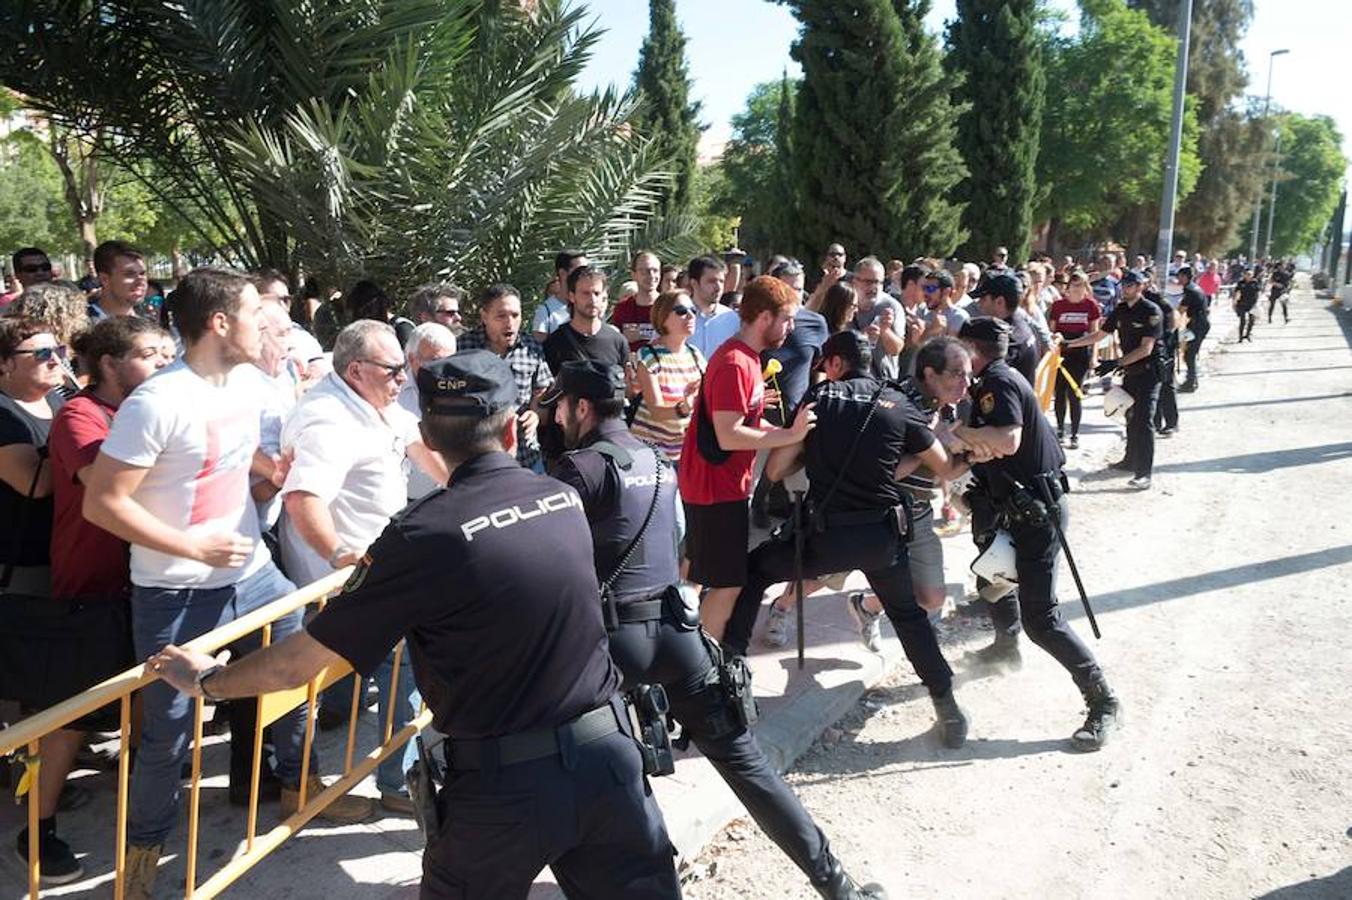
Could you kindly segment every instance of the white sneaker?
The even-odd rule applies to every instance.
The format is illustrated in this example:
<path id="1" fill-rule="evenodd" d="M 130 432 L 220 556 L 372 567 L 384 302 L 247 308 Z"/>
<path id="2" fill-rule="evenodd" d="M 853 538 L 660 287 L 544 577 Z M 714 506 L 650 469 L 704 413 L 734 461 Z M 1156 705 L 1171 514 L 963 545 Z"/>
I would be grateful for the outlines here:
<path id="1" fill-rule="evenodd" d="M 1127 482 L 1127 486 L 1133 489 L 1142 491 L 1151 489 L 1152 484 L 1150 476 L 1138 476 L 1131 479 Z"/>
<path id="2" fill-rule="evenodd" d="M 766 627 L 762 637 L 762 643 L 767 647 L 778 648 L 788 644 L 792 627 L 790 623 L 791 610 L 783 610 L 773 603 L 770 610 Z"/>
<path id="3" fill-rule="evenodd" d="M 856 592 L 849 595 L 849 610 L 859 628 L 861 641 L 870 652 L 879 653 L 882 649 L 882 642 L 880 626 L 882 612 L 873 613 L 868 611 L 863 605 L 864 593 Z"/>

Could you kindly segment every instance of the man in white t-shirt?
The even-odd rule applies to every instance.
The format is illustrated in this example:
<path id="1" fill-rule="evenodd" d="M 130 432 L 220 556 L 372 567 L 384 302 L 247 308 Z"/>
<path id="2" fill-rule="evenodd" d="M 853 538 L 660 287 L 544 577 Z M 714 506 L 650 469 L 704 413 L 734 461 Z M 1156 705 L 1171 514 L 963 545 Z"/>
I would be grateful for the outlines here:
<path id="1" fill-rule="evenodd" d="M 260 291 L 263 321 L 266 327 L 262 340 L 260 358 L 253 367 L 241 366 L 234 376 L 246 382 L 250 380 L 260 406 L 260 439 L 251 477 L 251 492 L 257 507 L 260 531 L 266 535 L 277 523 L 281 513 L 281 501 L 277 495 L 284 472 L 277 471 L 281 461 L 281 433 L 283 424 L 295 407 L 301 391 L 299 369 L 291 356 L 296 329 L 285 306 L 274 295 Z"/>
<path id="2" fill-rule="evenodd" d="M 426 364 L 453 355 L 457 349 L 456 337 L 448 327 L 435 322 L 425 322 L 416 327 L 405 349 L 405 356 L 409 371 L 408 377 L 398 394 L 398 405 L 417 420 L 422 419 L 416 383 L 417 373 Z M 407 493 L 410 502 L 421 497 L 446 484 L 435 480 L 418 466 L 408 466 Z"/>
<path id="3" fill-rule="evenodd" d="M 391 520 L 407 503 L 406 459 L 443 484 L 449 476 L 442 458 L 423 445 L 417 421 L 395 402 L 408 370 L 393 327 L 385 323 L 363 319 L 346 326 L 336 338 L 333 354 L 333 371 L 303 397 L 282 429 L 281 451 L 292 460 L 281 490 L 284 507 L 279 536 L 284 567 L 295 581 L 304 585 L 358 561 Z M 383 729 L 391 702 L 395 709 L 393 726 L 396 731 L 417 715 L 418 699 L 408 654 L 402 654 L 398 677 L 394 679 L 393 652 L 374 674 L 380 700 L 378 721 Z M 412 741 L 401 754 L 392 754 L 376 770 L 382 805 L 396 812 L 413 812 L 404 783 L 404 772 L 415 760 Z M 353 693 L 350 676 L 326 690 L 321 708 L 327 723 L 346 721 Z"/>
<path id="4" fill-rule="evenodd" d="M 555 260 L 555 278 L 550 284 L 544 299 L 535 311 L 532 320 L 531 332 L 536 341 L 543 344 L 547 337 L 570 319 L 571 310 L 567 300 L 567 277 L 575 269 L 589 265 L 589 260 L 582 250 L 564 249 L 557 254 Z"/>
<path id="5" fill-rule="evenodd" d="M 138 657 L 147 658 L 169 644 L 182 644 L 295 590 L 261 544 L 256 510 L 249 493 L 249 478 L 259 440 L 259 403 L 241 383 L 236 368 L 259 360 L 265 323 L 257 290 L 243 274 L 206 267 L 187 274 L 178 284 L 176 320 L 187 346 L 183 357 L 141 385 L 121 406 L 89 476 L 83 510 L 86 519 L 131 543 L 133 636 Z M 131 785 L 127 832 L 128 896 L 150 895 L 162 846 L 177 819 L 181 780 L 180 768 L 188 748 L 193 706 L 188 697 L 158 679 L 143 688 L 143 726 Z M 284 814 L 297 809 L 304 728 L 303 707 L 282 717 L 273 728 Z M 357 821 L 371 814 L 370 800 L 347 797 L 320 814 L 334 820 Z M 278 641 L 301 628 L 300 611 L 273 622 L 273 638 Z M 324 786 L 311 774 L 310 795 Z"/>

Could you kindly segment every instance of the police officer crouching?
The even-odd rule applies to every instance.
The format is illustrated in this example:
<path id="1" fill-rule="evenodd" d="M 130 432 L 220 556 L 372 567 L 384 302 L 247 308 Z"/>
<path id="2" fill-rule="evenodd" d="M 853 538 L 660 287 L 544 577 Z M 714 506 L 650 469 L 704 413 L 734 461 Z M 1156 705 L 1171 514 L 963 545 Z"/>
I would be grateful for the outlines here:
<path id="1" fill-rule="evenodd" d="M 1093 655 L 1066 622 L 1055 595 L 1060 546 L 1056 523 L 1064 530 L 1068 521 L 1067 483 L 1061 471 L 1066 458 L 1028 382 L 1006 363 L 1010 327 L 1001 320 L 978 316 L 963 325 L 959 336 L 973 352 L 973 371 L 979 376 L 971 391 L 973 400 L 969 423 L 954 429 L 954 437 L 971 447 L 975 457 L 987 460 L 973 465 L 976 485 L 968 495 L 974 537 L 984 550 L 999 529 L 1006 530 L 1014 546 L 1018 591 L 991 604 L 990 611 L 996 631 L 995 643 L 979 654 L 984 660 L 1017 662 L 1019 622 L 1030 638 L 1069 671 L 1089 707 L 1085 724 L 1072 735 L 1072 745 L 1081 750 L 1100 749 L 1119 722 L 1119 704 Z"/>
<path id="2" fill-rule="evenodd" d="M 720 648 L 700 630 L 698 609 L 680 593 L 676 529 L 677 480 L 663 454 L 629 434 L 623 421 L 625 382 L 621 368 L 595 361 L 565 362 L 547 402 L 556 404 L 556 418 L 569 449 L 556 466 L 555 475 L 578 491 L 592 529 L 596 575 L 600 579 L 611 654 L 618 665 L 649 742 L 650 765 L 667 775 L 673 767 L 662 721 L 667 707 L 685 736 L 703 752 L 759 824 L 805 874 L 822 897 L 849 900 L 886 898 L 878 885 L 857 886 L 831 852 L 825 836 L 768 761 L 748 726 L 755 714 L 745 662 L 739 658 L 725 662 Z"/>
<path id="3" fill-rule="evenodd" d="M 967 469 L 951 459 L 930 427 L 930 417 L 891 383 L 881 383 L 870 375 L 871 351 L 867 338 L 857 332 L 843 331 L 831 336 L 823 346 L 820 366 L 827 379 L 811 387 L 803 402 L 816 404 L 818 426 L 801 445 L 775 449 L 767 460 L 766 471 L 776 481 L 806 466 L 810 512 L 804 525 L 802 571 L 807 578 L 835 572 L 862 571 L 896 631 L 907 656 L 931 696 L 946 747 L 962 747 L 969 725 L 953 694 L 953 673 L 943 656 L 929 618 L 917 602 L 909 566 L 910 498 L 898 477 L 912 471 L 917 459 L 939 478 L 956 479 Z M 748 576 L 728 625 L 724 643 L 734 652 L 744 652 L 768 586 L 793 578 L 796 543 L 791 532 L 783 530 L 753 551 L 748 561 Z"/>
<path id="4" fill-rule="evenodd" d="M 422 898 L 526 898 L 536 875 L 548 864 L 569 897 L 666 899 L 680 897 L 671 844 L 643 773 L 643 760 L 618 693 L 621 678 L 609 655 L 581 504 L 571 487 L 518 466 L 514 457 L 517 436 L 513 377 L 507 363 L 488 351 L 472 350 L 423 366 L 417 378 L 425 443 L 442 454 L 451 472 L 449 485 L 410 505 L 389 523 L 339 595 L 298 634 L 225 668 L 203 654 L 167 647 L 150 665 L 180 690 L 213 700 L 292 688 L 344 659 L 368 675 L 403 636 L 408 642 L 417 682 L 445 741 L 446 783 L 436 800 L 436 826 L 423 855 Z M 522 566 L 522 547 L 545 565 Z"/>

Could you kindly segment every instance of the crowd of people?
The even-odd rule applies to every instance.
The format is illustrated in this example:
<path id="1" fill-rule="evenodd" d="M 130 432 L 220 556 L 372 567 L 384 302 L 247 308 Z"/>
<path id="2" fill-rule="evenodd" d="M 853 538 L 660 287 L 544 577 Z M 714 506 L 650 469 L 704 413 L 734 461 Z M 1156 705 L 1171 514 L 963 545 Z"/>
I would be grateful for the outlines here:
<path id="1" fill-rule="evenodd" d="M 1228 288 L 1244 340 L 1250 338 L 1264 284 L 1285 318 L 1294 268 L 1176 257 L 1160 272 L 1147 257 L 1105 253 L 1086 263 L 1042 254 L 1016 266 L 1002 247 L 987 261 L 849 259 L 843 245 L 828 246 L 818 268 L 778 255 L 758 265 L 737 250 L 670 267 L 649 250 L 636 254 L 621 285 L 579 250 L 561 251 L 542 299 L 498 283 L 473 294 L 474 325 L 464 319 L 471 296 L 453 283 L 427 283 L 399 303 L 370 280 L 337 294 L 272 271 L 192 270 L 167 293 L 148 280 L 145 256 L 127 242 L 109 241 L 95 251 L 89 283 L 59 281 L 45 252 L 28 247 L 13 254 L 16 290 L 0 299 L 0 503 L 6 507 L 2 588 L 12 611 L 0 671 L 0 696 L 29 715 L 148 657 L 174 665 L 167 651 L 317 579 L 356 564 L 350 597 L 419 591 L 417 580 L 378 561 L 426 546 L 439 524 L 422 514 L 484 469 L 483 493 L 514 483 L 491 449 L 563 491 L 463 520 L 463 546 L 512 538 L 506 527 L 580 504 L 594 540 L 564 535 L 583 551 L 626 693 L 666 683 L 674 717 L 824 897 L 881 897 L 881 888 L 857 886 L 753 741 L 750 715 L 733 715 L 703 694 L 705 684 L 735 682 L 772 584 L 804 581 L 769 604 L 761 640 L 784 645 L 795 599 L 861 570 L 872 588 L 847 599 L 865 646 L 878 651 L 886 615 L 932 699 L 943 744 L 960 748 L 968 730 L 933 624 L 945 601 L 941 531 L 969 518 L 996 641 L 975 655 L 979 664 L 1018 665 L 1021 630 L 1069 671 L 1089 709 L 1071 744 L 1098 750 L 1117 726 L 1121 707 L 1096 659 L 1061 616 L 1056 595 L 1057 538 L 1068 509 L 1065 452 L 1078 450 L 1085 394 L 1099 388 L 1125 413 L 1130 486 L 1150 488 L 1155 439 L 1178 431 L 1176 393 L 1199 389 L 1198 355 L 1219 297 Z M 334 604 L 309 625 L 299 611 L 273 623 L 272 642 L 313 640 L 277 677 L 292 682 L 332 651 L 360 672 L 323 693 L 319 727 L 344 725 L 354 691 L 374 681 L 380 721 L 398 731 L 427 701 L 454 754 L 505 732 L 455 716 L 469 669 L 392 650 L 403 633 Z M 204 664 L 185 688 L 167 675 L 138 694 L 127 840 L 128 897 L 148 897 L 162 850 L 177 821 L 183 760 L 189 749 L 193 689 L 214 700 L 250 692 Z M 83 802 L 66 780 L 90 733 L 109 728 L 106 710 L 42 740 L 40 846 L 44 882 L 74 881 L 83 867 L 56 830 L 56 813 Z M 299 807 L 304 708 L 269 726 L 259 795 L 289 813 Z M 321 814 L 340 823 L 414 811 L 404 778 L 416 760 L 412 742 L 377 769 L 378 802 L 347 795 Z M 230 703 L 230 801 L 247 804 L 253 771 L 253 704 Z M 672 627 L 673 669 L 660 666 L 627 626 L 648 621 Z M 1059 353 L 1051 420 L 1031 390 L 1039 360 Z M 255 638 L 232 649 L 265 665 Z M 527 673 L 513 691 L 484 693 L 520 704 Z M 425 620 L 406 633 L 427 654 Z M 467 597 L 483 575 L 465 571 Z M 324 787 L 310 766 L 310 795 Z M 27 830 L 15 847 L 27 859 Z"/>

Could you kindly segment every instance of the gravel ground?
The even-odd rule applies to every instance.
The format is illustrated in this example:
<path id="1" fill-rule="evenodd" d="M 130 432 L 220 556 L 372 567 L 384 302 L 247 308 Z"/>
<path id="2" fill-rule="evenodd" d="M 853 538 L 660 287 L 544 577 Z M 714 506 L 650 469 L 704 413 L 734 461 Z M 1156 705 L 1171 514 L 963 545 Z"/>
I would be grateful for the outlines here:
<path id="1" fill-rule="evenodd" d="M 939 746 L 924 691 L 906 664 L 819 739 L 788 776 L 852 872 L 882 882 L 896 897 L 1104 898 L 1352 898 L 1352 720 L 1348 582 L 1352 574 L 1352 314 L 1332 311 L 1300 281 L 1289 324 L 1260 325 L 1252 343 L 1224 346 L 1210 358 L 1200 392 L 1181 396 L 1182 432 L 1157 446 L 1155 490 L 1137 495 L 1101 467 L 1121 451 L 1096 405 L 1085 417 L 1096 436 L 1069 463 L 1084 474 L 1073 497 L 1071 539 L 1104 634 L 1092 645 L 1125 705 L 1125 727 L 1104 751 L 1086 755 L 1069 751 L 1067 738 L 1082 718 L 1081 700 L 1064 670 L 1025 640 L 1023 670 L 1008 675 L 976 671 L 962 661 L 963 652 L 990 640 L 984 618 L 961 614 L 945 623 L 945 651 L 959 673 L 958 695 L 973 725 L 969 744 L 956 752 Z M 689 899 L 813 897 L 801 876 L 747 819 L 730 825 L 686 872 Z M 1065 571 L 1060 592 L 1076 629 L 1089 638 Z M 1232 331 L 1233 316 L 1217 310 L 1213 338 Z"/>

